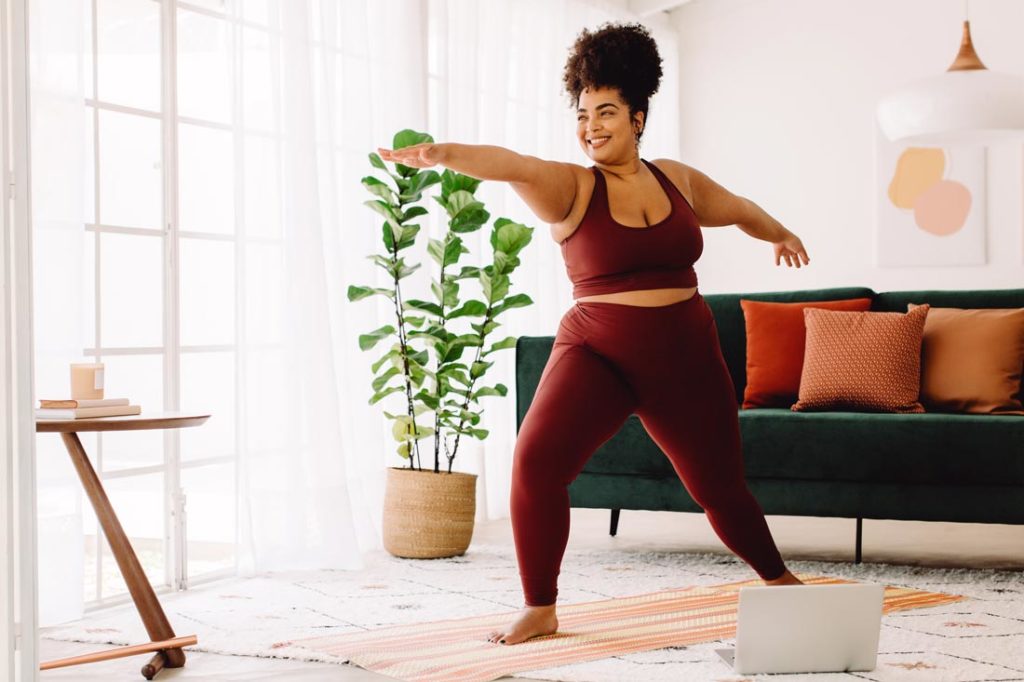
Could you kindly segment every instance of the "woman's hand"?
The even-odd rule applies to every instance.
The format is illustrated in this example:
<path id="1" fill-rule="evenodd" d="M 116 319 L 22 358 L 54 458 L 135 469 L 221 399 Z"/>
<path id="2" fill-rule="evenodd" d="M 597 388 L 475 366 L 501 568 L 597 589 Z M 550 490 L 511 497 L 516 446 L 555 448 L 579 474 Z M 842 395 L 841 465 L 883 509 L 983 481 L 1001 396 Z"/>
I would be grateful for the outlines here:
<path id="1" fill-rule="evenodd" d="M 784 228 L 785 232 L 784 238 L 779 241 L 773 242 L 776 266 L 780 265 L 780 261 L 784 258 L 789 268 L 795 264 L 797 268 L 801 268 L 801 257 L 803 260 L 803 264 L 809 264 L 809 257 L 800 239 L 795 234 Z"/>
<path id="2" fill-rule="evenodd" d="M 444 156 L 442 143 L 421 143 L 394 150 L 377 147 L 382 159 L 417 168 L 426 168 L 436 165 L 442 161 Z"/>

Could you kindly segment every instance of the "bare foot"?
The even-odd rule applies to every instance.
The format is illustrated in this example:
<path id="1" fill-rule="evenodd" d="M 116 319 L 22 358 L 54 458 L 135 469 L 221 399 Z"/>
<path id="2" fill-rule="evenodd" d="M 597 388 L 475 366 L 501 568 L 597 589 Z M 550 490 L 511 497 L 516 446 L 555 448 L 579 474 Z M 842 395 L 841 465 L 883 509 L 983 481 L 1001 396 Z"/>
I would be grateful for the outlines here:
<path id="1" fill-rule="evenodd" d="M 805 584 L 787 569 L 781 577 L 773 580 L 765 580 L 766 586 L 783 585 Z"/>
<path id="2" fill-rule="evenodd" d="M 491 643 L 516 644 L 531 638 L 556 633 L 558 626 L 555 604 L 543 606 L 523 606 L 518 615 L 505 629 L 492 631 L 487 638 Z"/>

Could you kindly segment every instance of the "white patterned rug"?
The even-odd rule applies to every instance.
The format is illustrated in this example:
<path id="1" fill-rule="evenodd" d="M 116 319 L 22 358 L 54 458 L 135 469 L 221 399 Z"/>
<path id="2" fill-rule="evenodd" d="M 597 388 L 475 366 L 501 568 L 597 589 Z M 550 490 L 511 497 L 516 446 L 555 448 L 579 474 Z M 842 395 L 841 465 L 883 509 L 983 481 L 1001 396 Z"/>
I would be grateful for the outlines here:
<path id="1" fill-rule="evenodd" d="M 386 627 L 392 625 L 517 611 L 523 603 L 512 546 L 472 544 L 464 556 L 437 560 L 400 559 L 383 552 L 371 555 L 363 572 L 332 570 L 264 574 L 159 597 L 176 634 L 198 634 L 199 645 L 186 649 L 233 655 L 339 662 L 313 651 L 287 644 L 290 640 Z M 970 599 L 945 605 L 883 615 L 876 669 L 865 672 L 803 674 L 737 675 L 713 651 L 735 643 L 734 638 L 684 647 L 672 647 L 520 673 L 521 677 L 572 682 L 592 682 L 708 680 L 718 682 L 828 682 L 846 680 L 949 682 L 1024 682 L 1024 573 L 1018 571 L 940 568 L 786 560 L 791 571 L 964 595 Z M 559 582 L 559 603 L 587 601 L 696 585 L 709 585 L 757 578 L 748 566 L 732 555 L 611 550 L 572 550 L 566 550 Z M 133 606 L 127 605 L 74 623 L 41 629 L 43 638 L 120 645 L 143 643 L 149 639 Z"/>

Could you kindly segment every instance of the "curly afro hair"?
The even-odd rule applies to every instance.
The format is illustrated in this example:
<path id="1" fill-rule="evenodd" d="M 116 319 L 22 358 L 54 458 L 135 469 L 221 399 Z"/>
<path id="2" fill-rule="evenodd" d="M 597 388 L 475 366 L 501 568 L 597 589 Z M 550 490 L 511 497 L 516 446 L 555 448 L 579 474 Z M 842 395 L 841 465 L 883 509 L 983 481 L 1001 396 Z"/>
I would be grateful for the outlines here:
<path id="1" fill-rule="evenodd" d="M 620 24 L 605 22 L 594 33 L 585 28 L 577 37 L 565 66 L 563 80 L 567 92 L 571 98 L 571 108 L 577 109 L 582 89 L 617 88 L 628 106 L 631 120 L 636 112 L 642 112 L 646 128 L 649 100 L 658 90 L 663 72 L 661 66 L 662 61 L 655 41 L 644 26 L 638 23 Z"/>

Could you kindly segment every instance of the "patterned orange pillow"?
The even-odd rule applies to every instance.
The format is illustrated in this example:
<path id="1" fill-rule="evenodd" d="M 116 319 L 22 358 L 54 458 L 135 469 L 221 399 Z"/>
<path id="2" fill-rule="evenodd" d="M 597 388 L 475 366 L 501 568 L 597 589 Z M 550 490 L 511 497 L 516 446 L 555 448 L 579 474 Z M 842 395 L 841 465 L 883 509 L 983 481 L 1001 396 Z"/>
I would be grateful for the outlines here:
<path id="1" fill-rule="evenodd" d="M 926 411 L 919 401 L 922 336 L 929 305 L 923 304 L 908 313 L 831 311 L 813 308 L 804 308 L 806 331 L 805 358 L 802 370 L 798 401 L 790 407 L 792 411 L 839 410 L 910 413 L 920 413 Z"/>
<path id="2" fill-rule="evenodd" d="M 1024 407 L 1020 399 L 1024 358 L 1024 308 L 965 309 L 932 307 L 927 317 L 922 344 L 922 364 L 921 401 L 928 411 L 1024 415 Z M 910 302 L 907 309 L 912 310 L 919 306 Z"/>
<path id="3" fill-rule="evenodd" d="M 804 358 L 805 328 L 803 309 L 809 307 L 837 310 L 868 311 L 871 306 L 871 297 L 824 301 L 776 302 L 739 299 L 746 325 L 746 382 L 741 409 L 765 407 L 790 407 L 797 398 Z"/>

